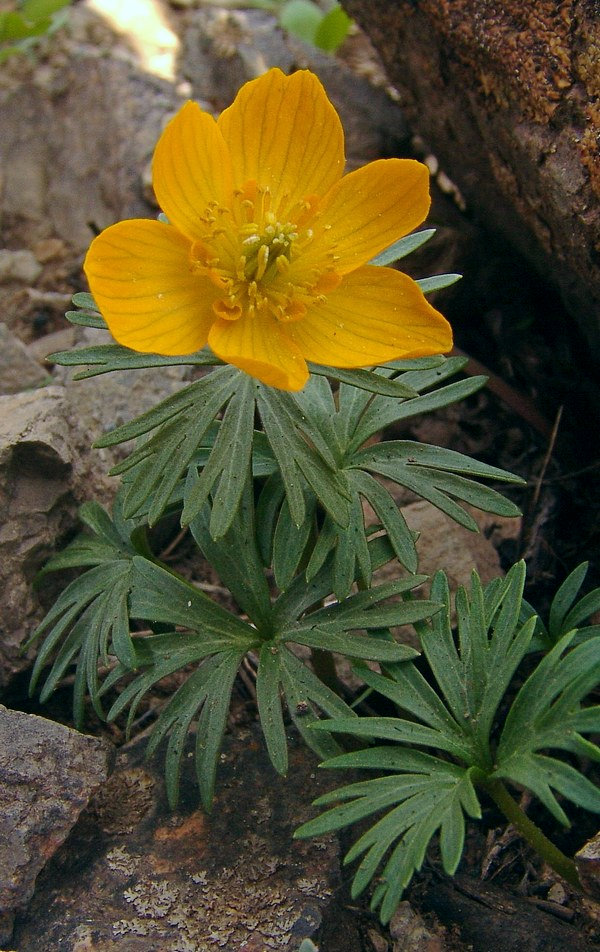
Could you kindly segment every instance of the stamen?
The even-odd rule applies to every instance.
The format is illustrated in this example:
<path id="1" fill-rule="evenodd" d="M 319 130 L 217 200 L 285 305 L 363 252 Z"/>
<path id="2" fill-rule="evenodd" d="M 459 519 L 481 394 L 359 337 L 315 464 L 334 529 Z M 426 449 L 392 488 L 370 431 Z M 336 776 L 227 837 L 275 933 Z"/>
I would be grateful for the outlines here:
<path id="1" fill-rule="evenodd" d="M 263 277 L 267 268 L 269 257 L 269 246 L 264 244 L 259 247 L 257 258 L 257 265 L 255 275 L 257 281 Z"/>

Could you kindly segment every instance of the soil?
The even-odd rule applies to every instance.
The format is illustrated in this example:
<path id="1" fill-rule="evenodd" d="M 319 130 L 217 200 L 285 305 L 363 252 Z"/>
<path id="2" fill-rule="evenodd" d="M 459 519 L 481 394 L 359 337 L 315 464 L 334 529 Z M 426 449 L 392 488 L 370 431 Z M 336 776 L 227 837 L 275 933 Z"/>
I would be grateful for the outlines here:
<path id="1" fill-rule="evenodd" d="M 527 479 L 527 490 L 509 490 L 523 510 L 521 537 L 500 539 L 497 545 L 505 568 L 522 556 L 528 561 L 528 599 L 544 614 L 560 581 L 583 559 L 590 562 L 586 591 L 600 584 L 600 519 L 597 436 L 600 422 L 598 368 L 590 365 L 584 346 L 554 287 L 476 222 L 474 210 L 463 208 L 442 177 L 443 190 L 433 181 L 434 205 L 431 217 L 439 229 L 435 240 L 409 264 L 414 277 L 446 269 L 466 275 L 456 286 L 438 294 L 435 302 L 454 325 L 456 346 L 470 357 L 469 372 L 479 372 L 478 363 L 489 369 L 490 386 L 458 406 L 418 421 L 393 433 L 445 445 L 511 471 Z M 434 851 L 405 896 L 429 929 L 429 941 L 413 948 L 456 950 L 594 948 L 600 944 L 599 906 L 568 891 L 557 901 L 556 881 L 489 806 L 480 825 L 471 828 L 459 877 L 451 881 L 443 875 Z M 67 326 L 63 313 L 69 295 L 84 288 L 80 255 L 61 242 L 50 245 L 35 296 L 22 289 L 1 289 L 0 302 L 4 321 L 27 344 Z M 570 832 L 558 830 L 533 808 L 533 817 L 569 856 L 596 832 L 593 817 L 570 809 L 573 824 Z M 25 679 L 17 679 L 4 703 L 69 723 L 70 692 L 68 684 L 43 708 L 25 700 Z M 364 903 L 348 901 L 348 909 L 356 919 L 365 952 L 392 947 L 393 937 L 379 926 Z M 382 82 L 381 67 L 362 39 L 354 38 L 338 55 L 362 73 Z M 254 714 L 254 702 L 246 687 L 240 683 L 236 702 L 246 717 Z M 424 158 L 428 150 L 408 134 L 400 153 Z M 22 247 L 22 233 L 9 227 L 3 238 L 6 247 Z M 184 4 L 165 8 L 171 23 L 184 25 Z M 108 730 L 91 712 L 86 730 L 101 733 Z M 124 741 L 122 725 L 117 724 L 107 733 L 114 744 Z M 172 553 L 179 565 L 185 564 L 186 540 Z M 339 948 L 326 929 L 321 952 Z M 204 577 L 205 584 L 218 585 L 218 579 Z M 389 150 L 400 155 L 397 142 Z"/>

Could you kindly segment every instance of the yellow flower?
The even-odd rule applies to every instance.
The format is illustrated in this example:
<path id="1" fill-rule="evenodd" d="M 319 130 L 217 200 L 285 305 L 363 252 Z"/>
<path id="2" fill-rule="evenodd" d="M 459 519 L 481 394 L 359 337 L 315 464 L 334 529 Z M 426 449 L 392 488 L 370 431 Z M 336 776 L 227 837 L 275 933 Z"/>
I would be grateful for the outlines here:
<path id="1" fill-rule="evenodd" d="M 344 144 L 340 120 L 316 76 L 305 70 L 287 76 L 275 68 L 241 88 L 233 104 L 216 120 L 193 102 L 186 103 L 166 127 L 155 149 L 152 178 L 157 199 L 169 222 L 130 219 L 107 228 L 91 244 L 84 266 L 92 293 L 115 339 L 132 350 L 182 356 L 208 345 L 218 357 L 273 387 L 299 391 L 308 379 L 307 361 L 344 368 L 368 367 L 394 359 L 443 353 L 452 346 L 451 330 L 445 319 L 427 302 L 414 280 L 393 269 L 367 265 L 370 259 L 421 223 L 429 210 L 428 170 L 415 160 L 382 159 L 343 176 Z"/>

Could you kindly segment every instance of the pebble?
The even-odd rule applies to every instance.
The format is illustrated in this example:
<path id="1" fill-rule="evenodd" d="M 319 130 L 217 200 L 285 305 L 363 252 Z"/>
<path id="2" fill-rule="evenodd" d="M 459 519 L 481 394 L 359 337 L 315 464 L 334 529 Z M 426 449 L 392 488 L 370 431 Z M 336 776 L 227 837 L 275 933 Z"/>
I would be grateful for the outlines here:
<path id="1" fill-rule="evenodd" d="M 53 237 L 44 238 L 35 243 L 33 247 L 33 252 L 37 261 L 43 264 L 63 256 L 66 249 L 65 242 L 59 238 Z"/>
<path id="2" fill-rule="evenodd" d="M 48 381 L 48 369 L 44 370 L 29 352 L 26 345 L 12 334 L 5 324 L 0 323 L 0 394 L 12 394 L 36 387 Z"/>
<path id="3" fill-rule="evenodd" d="M 42 272 L 42 266 L 31 250 L 17 250 L 1 249 L 0 254 L 0 283 L 19 282 L 25 284 L 34 283 Z"/>

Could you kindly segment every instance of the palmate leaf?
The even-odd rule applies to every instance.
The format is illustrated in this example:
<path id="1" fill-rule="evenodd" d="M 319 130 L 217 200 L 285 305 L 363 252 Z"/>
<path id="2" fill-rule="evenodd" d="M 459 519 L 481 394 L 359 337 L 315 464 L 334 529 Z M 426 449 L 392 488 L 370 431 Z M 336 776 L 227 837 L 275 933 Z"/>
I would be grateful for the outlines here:
<path id="1" fill-rule="evenodd" d="M 462 723 L 473 745 L 473 762 L 486 771 L 491 765 L 489 743 L 490 732 L 498 706 L 519 664 L 527 651 L 535 625 L 534 618 L 520 625 L 520 609 L 525 576 L 525 564 L 521 562 L 513 566 L 500 586 L 493 585 L 494 598 L 487 601 L 478 576 L 473 572 L 471 594 L 459 587 L 455 601 L 458 620 L 458 647 L 455 642 L 450 625 L 450 598 L 447 579 L 443 573 L 436 573 L 431 588 L 431 597 L 444 603 L 445 609 L 432 619 L 431 627 L 417 626 L 423 650 L 449 712 L 457 723 Z"/>
<path id="2" fill-rule="evenodd" d="M 190 525 L 190 529 L 203 555 L 215 569 L 242 611 L 246 613 L 254 625 L 262 631 L 267 632 L 271 623 L 271 603 L 270 594 L 258 548 L 255 529 L 255 519 L 251 485 L 247 482 L 241 502 L 228 531 L 220 540 L 214 540 L 210 532 L 211 508 L 207 503 Z"/>
<path id="3" fill-rule="evenodd" d="M 582 701 L 600 684 L 600 637 L 592 638 L 568 650 L 574 639 L 574 631 L 563 637 L 541 661 L 520 689 L 507 716 L 498 746 L 494 776 L 525 785 L 535 794 L 559 822 L 568 825 L 567 816 L 554 795 L 553 790 L 588 810 L 600 813 L 600 789 L 572 767 L 542 752 L 549 750 L 562 750 L 600 762 L 600 748 L 582 736 L 600 732 L 600 706 L 582 707 Z"/>
<path id="4" fill-rule="evenodd" d="M 129 616 L 170 630 L 154 635 L 133 636 L 137 676 L 127 684 L 109 712 L 111 720 L 129 708 L 128 725 L 132 724 L 143 699 L 159 680 L 191 665 L 193 669 L 159 717 L 152 736 L 150 753 L 168 736 L 166 752 L 167 786 L 171 803 L 176 803 L 182 754 L 187 733 L 196 721 L 197 741 L 197 772 L 203 803 L 208 808 L 213 793 L 216 765 L 234 678 L 242 660 L 249 652 L 258 656 L 257 697 L 260 720 L 270 756 L 279 773 L 288 770 L 284 707 L 306 741 L 323 757 L 340 751 L 332 737 L 311 732 L 308 727 L 322 714 L 355 718 L 352 709 L 316 676 L 290 649 L 294 643 L 358 658 L 394 664 L 415 656 L 415 650 L 380 635 L 382 627 L 411 624 L 429 617 L 440 605 L 427 601 L 405 601 L 401 598 L 424 579 L 415 576 L 352 595 L 345 602 L 313 610 L 331 591 L 331 558 L 308 586 L 302 574 L 297 574 L 284 592 L 272 602 L 259 560 L 254 529 L 252 492 L 247 488 L 228 534 L 215 541 L 209 532 L 210 508 L 207 504 L 191 526 L 200 547 L 251 621 L 245 621 L 166 568 L 138 555 L 131 562 Z M 382 565 L 394 555 L 384 538 L 371 543 L 373 564 Z M 102 691 L 114 688 L 129 671 L 122 663 L 106 679 Z"/>
<path id="5" fill-rule="evenodd" d="M 134 421 L 112 431 L 96 442 L 98 446 L 110 446 L 155 430 L 154 434 L 111 471 L 114 475 L 128 472 L 123 503 L 126 515 L 134 515 L 142 510 L 148 498 L 152 493 L 152 505 L 147 517 L 150 524 L 156 523 L 168 505 L 174 488 L 188 468 L 202 440 L 222 408 L 226 405 L 225 418 L 229 414 L 228 433 L 232 429 L 231 420 L 239 422 L 239 430 L 246 422 L 248 432 L 240 433 L 239 446 L 242 456 L 239 463 L 242 473 L 247 474 L 246 464 L 252 443 L 253 417 L 240 404 L 240 391 L 246 391 L 249 379 L 232 368 L 220 368 L 169 398 Z M 184 497 L 184 507 L 189 521 L 194 515 L 194 501 L 200 509 L 204 501 L 194 481 L 193 468 L 189 470 L 190 478 Z M 216 440 L 212 452 L 218 454 L 211 470 L 214 481 L 229 465 L 228 460 L 223 460 L 222 443 Z M 213 487 L 209 481 L 208 492 Z M 242 481 L 238 488 L 241 494 Z"/>
<path id="6" fill-rule="evenodd" d="M 44 635 L 44 642 L 38 653 L 31 678 L 30 691 L 34 692 L 46 664 L 53 658 L 52 666 L 41 691 L 42 703 L 48 699 L 73 663 L 77 664 L 74 697 L 74 719 L 77 726 L 81 726 L 83 718 L 83 701 L 86 687 L 97 713 L 102 714 L 97 669 L 99 659 L 107 663 L 109 655 L 116 655 L 127 669 L 135 665 L 135 651 L 130 637 L 127 598 L 130 586 L 131 561 L 127 559 L 115 559 L 108 561 L 103 559 L 102 563 L 91 568 L 67 587 L 29 640 L 28 647 Z"/>
<path id="7" fill-rule="evenodd" d="M 281 471 L 281 479 L 274 475 L 266 484 L 259 504 L 258 519 L 261 552 L 266 562 L 273 553 L 278 584 L 285 585 L 301 564 L 305 564 L 308 582 L 332 552 L 334 569 L 333 590 L 339 599 L 347 596 L 356 577 L 369 586 L 373 571 L 367 556 L 369 536 L 380 527 L 386 531 L 397 559 L 411 572 L 417 571 L 416 535 L 411 531 L 391 494 L 376 477 L 383 475 L 426 499 L 464 526 L 478 532 L 477 523 L 460 502 L 499 514 L 517 516 L 520 510 L 496 490 L 481 484 L 480 479 L 517 483 L 523 481 L 504 470 L 475 461 L 459 453 L 409 441 L 394 441 L 362 449 L 361 444 L 389 422 L 461 399 L 482 385 L 483 379 L 446 384 L 446 380 L 463 367 L 463 360 L 438 358 L 433 366 L 401 361 L 374 372 L 361 372 L 383 385 L 380 393 L 375 382 L 369 390 L 341 382 L 336 401 L 329 382 L 316 373 L 299 394 L 278 396 L 263 413 L 263 423 Z M 297 444 L 295 452 L 286 430 L 292 423 L 320 453 L 319 470 L 305 467 L 305 449 Z M 379 526 L 365 527 L 362 501 L 369 503 L 379 519 Z M 331 468 L 327 484 L 323 485 L 319 473 L 328 464 Z M 315 500 L 326 509 L 325 519 L 321 518 Z M 388 396 L 391 385 L 399 387 L 395 397 Z M 442 383 L 439 389 L 419 394 Z"/>
<path id="8" fill-rule="evenodd" d="M 372 900 L 373 908 L 378 907 L 383 921 L 388 921 L 413 873 L 420 868 L 430 839 L 439 829 L 443 866 L 451 874 L 459 863 L 464 841 L 464 814 L 478 818 L 480 810 L 473 784 L 477 777 L 490 777 L 494 768 L 491 738 L 492 725 L 500 702 L 533 634 L 535 619 L 519 624 L 525 570 L 523 563 L 513 567 L 506 577 L 484 588 L 474 572 L 470 594 L 459 588 L 455 601 L 459 630 L 456 642 L 451 627 L 451 602 L 447 578 L 442 572 L 435 576 L 430 595 L 442 610 L 428 609 L 430 624 L 413 618 L 430 671 L 423 674 L 411 660 L 391 662 L 382 659 L 383 675 L 362 664 L 355 668 L 365 684 L 391 701 L 401 713 L 397 716 L 352 718 L 336 717 L 313 724 L 312 731 L 347 734 L 371 743 L 386 743 L 326 761 L 323 767 L 349 767 L 393 771 L 397 775 L 349 785 L 318 799 L 316 806 L 347 801 L 301 827 L 296 835 L 309 836 L 337 829 L 392 806 L 391 810 L 360 838 L 346 858 L 347 862 L 363 857 L 355 875 L 353 894 L 361 893 L 389 853 Z M 373 597 L 367 590 L 347 601 L 312 613 L 308 618 L 322 626 L 325 618 L 340 614 L 356 625 L 373 610 L 373 624 L 388 625 L 387 607 L 362 608 L 357 599 Z M 419 602 L 407 602 L 403 607 L 419 606 Z"/>
<path id="9" fill-rule="evenodd" d="M 577 601 L 578 596 L 588 571 L 589 563 L 584 561 L 570 573 L 558 589 L 551 603 L 547 627 L 538 617 L 534 639 L 530 647 L 531 651 L 549 650 L 567 634 L 574 631 L 571 644 L 575 645 L 600 635 L 600 624 L 585 624 L 591 616 L 600 611 L 600 588 L 596 588 Z M 533 607 L 523 600 L 522 619 L 530 617 L 536 613 Z"/>
<path id="10" fill-rule="evenodd" d="M 35 580 L 37 584 L 49 572 L 75 568 L 89 569 L 70 583 L 33 633 L 26 646 L 30 646 L 43 637 L 44 642 L 37 654 L 29 689 L 33 693 L 47 664 L 52 662 L 41 692 L 41 701 L 46 701 L 54 691 L 72 664 L 76 663 L 74 698 L 74 720 L 79 727 L 82 723 L 86 688 L 98 715 L 102 714 L 97 668 L 99 662 L 107 664 L 110 655 L 116 656 L 125 669 L 135 667 L 136 657 L 129 630 L 128 598 L 131 582 L 131 562 L 139 546 L 136 525 L 123 519 L 118 502 L 112 519 L 98 503 L 88 501 L 80 509 L 81 519 L 91 532 L 84 532 L 62 551 L 51 558 Z"/>
<path id="11" fill-rule="evenodd" d="M 379 884 L 372 897 L 371 909 L 380 908 L 380 918 L 385 924 L 392 917 L 403 891 L 422 864 L 431 838 L 439 830 L 443 866 L 448 874 L 454 873 L 462 855 L 465 832 L 464 814 L 479 819 L 481 811 L 468 768 L 455 765 L 419 751 L 394 747 L 374 747 L 366 750 L 339 755 L 324 762 L 321 766 L 332 768 L 371 769 L 393 771 L 393 775 L 355 783 L 339 788 L 317 799 L 315 806 L 338 804 L 300 827 L 294 834 L 295 838 L 317 836 L 340 829 L 374 814 L 392 808 L 356 842 L 345 857 L 346 864 L 362 857 L 353 881 L 352 893 L 353 899 L 365 889 L 390 850 L 391 854 L 379 875 Z M 351 720 L 337 720 L 338 729 L 353 732 L 354 724 Z M 315 727 L 327 726 L 325 721 Z"/>

